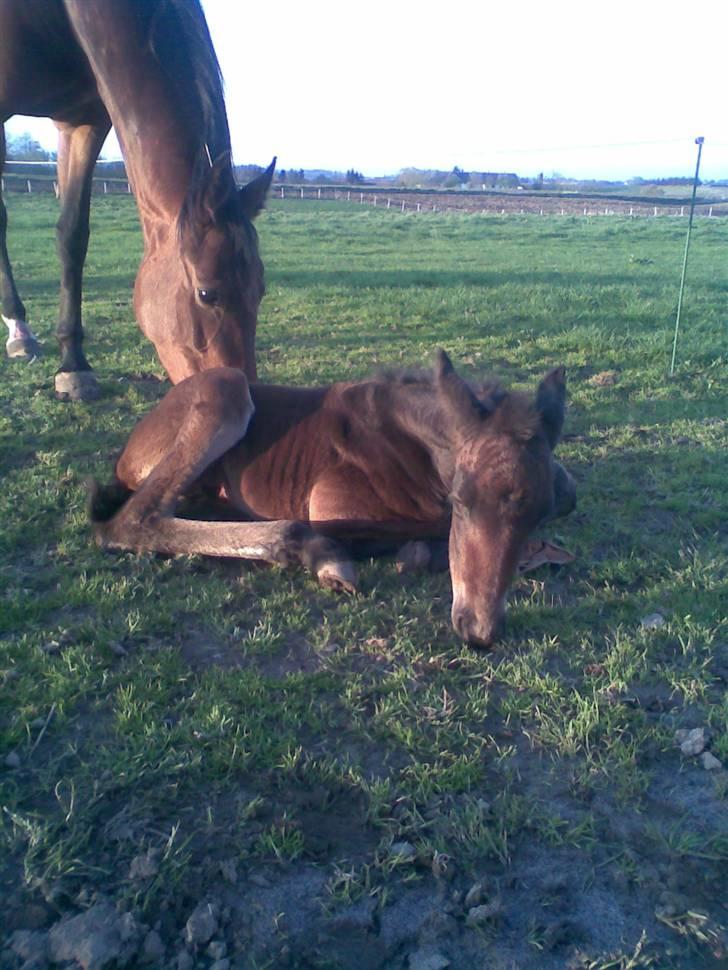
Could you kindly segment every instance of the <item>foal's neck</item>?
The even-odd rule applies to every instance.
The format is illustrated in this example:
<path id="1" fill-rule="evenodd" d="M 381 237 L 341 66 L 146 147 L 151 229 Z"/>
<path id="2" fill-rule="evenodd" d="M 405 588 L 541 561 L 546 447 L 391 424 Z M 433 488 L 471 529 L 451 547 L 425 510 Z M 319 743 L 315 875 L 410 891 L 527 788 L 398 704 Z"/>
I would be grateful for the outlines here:
<path id="1" fill-rule="evenodd" d="M 434 386 L 427 381 L 391 381 L 383 385 L 386 389 L 380 400 L 401 431 L 428 453 L 441 490 L 445 495 L 450 492 L 454 473 L 454 460 L 452 442 L 449 435 L 446 417 L 438 402 Z"/>

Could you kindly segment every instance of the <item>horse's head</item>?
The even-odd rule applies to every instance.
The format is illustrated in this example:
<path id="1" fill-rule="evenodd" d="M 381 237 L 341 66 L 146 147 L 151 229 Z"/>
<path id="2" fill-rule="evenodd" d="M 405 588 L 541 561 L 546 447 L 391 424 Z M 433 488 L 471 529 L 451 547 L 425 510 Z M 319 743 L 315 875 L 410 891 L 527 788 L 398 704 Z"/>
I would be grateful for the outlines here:
<path id="1" fill-rule="evenodd" d="M 256 378 L 255 342 L 258 308 L 264 292 L 264 277 L 253 220 L 262 209 L 273 175 L 275 160 L 267 170 L 239 190 L 234 184 L 229 154 L 205 169 L 185 202 L 177 231 L 150 245 L 140 268 L 135 287 L 135 304 L 138 321 L 143 331 L 154 343 L 160 360 L 174 383 L 203 370 L 218 366 L 242 368 L 250 379 Z"/>
<path id="2" fill-rule="evenodd" d="M 450 567 L 453 591 L 452 622 L 459 635 L 473 646 L 489 647 L 501 632 L 504 624 L 506 593 L 515 572 L 524 542 L 539 523 L 551 517 L 568 514 L 577 503 L 573 480 L 552 455 L 561 432 L 565 409 L 565 377 L 563 368 L 554 369 L 541 381 L 534 401 L 494 385 L 474 389 L 458 376 L 445 352 L 439 352 L 435 374 L 438 400 L 445 416 L 444 425 L 449 446 L 448 474 L 452 476 L 451 496 L 452 516 L 449 544 Z"/>

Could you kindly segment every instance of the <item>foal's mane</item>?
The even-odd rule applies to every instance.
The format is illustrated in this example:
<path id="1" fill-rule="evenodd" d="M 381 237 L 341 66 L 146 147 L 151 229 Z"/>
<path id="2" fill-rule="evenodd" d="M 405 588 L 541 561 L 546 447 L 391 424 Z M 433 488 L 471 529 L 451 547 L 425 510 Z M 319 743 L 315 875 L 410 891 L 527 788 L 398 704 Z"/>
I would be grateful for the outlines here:
<path id="1" fill-rule="evenodd" d="M 507 434 L 517 439 L 528 440 L 536 435 L 541 425 L 541 420 L 532 398 L 521 392 L 508 389 L 495 377 L 488 377 L 481 381 L 465 381 L 480 408 L 485 419 L 483 430 L 495 434 Z M 383 370 L 378 376 L 384 383 L 406 387 L 420 388 L 426 392 L 430 391 L 433 404 L 435 404 L 436 378 L 434 369 L 403 368 Z"/>

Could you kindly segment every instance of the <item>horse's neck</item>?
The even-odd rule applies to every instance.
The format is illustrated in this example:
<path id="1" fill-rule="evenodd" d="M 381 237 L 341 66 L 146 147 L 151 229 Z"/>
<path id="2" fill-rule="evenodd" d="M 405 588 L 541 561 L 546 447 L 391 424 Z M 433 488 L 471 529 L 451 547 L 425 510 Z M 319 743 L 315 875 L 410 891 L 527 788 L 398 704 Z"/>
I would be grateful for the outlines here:
<path id="1" fill-rule="evenodd" d="M 120 142 L 128 172 L 137 200 L 145 236 L 162 231 L 161 226 L 175 224 L 187 191 L 200 141 L 200 133 L 194 129 L 194 112 L 185 108 L 185 98 L 181 94 L 182 85 L 190 85 L 189 101 L 198 96 L 189 78 L 179 77 L 179 91 L 172 89 L 147 36 L 151 28 L 149 23 L 140 23 L 140 11 L 150 11 L 154 18 L 155 4 L 145 8 L 127 0 L 97 0 L 92 4 L 84 0 L 65 0 L 75 32 L 90 61 L 102 99 L 108 111 Z M 211 153 L 220 153 L 225 146 L 210 145 Z"/>

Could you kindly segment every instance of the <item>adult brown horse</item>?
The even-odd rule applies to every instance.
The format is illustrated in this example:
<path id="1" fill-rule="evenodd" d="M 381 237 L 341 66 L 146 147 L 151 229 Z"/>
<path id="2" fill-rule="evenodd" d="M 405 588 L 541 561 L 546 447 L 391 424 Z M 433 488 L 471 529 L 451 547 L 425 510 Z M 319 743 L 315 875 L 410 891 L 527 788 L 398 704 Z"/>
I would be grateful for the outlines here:
<path id="1" fill-rule="evenodd" d="M 545 519 L 569 513 L 575 505 L 574 481 L 552 455 L 564 421 L 565 383 L 563 367 L 550 372 L 539 385 L 534 400 L 492 382 L 472 386 L 458 376 L 446 354 L 440 350 L 433 373 L 384 377 L 311 389 L 250 385 L 238 370 L 210 370 L 178 384 L 135 428 L 116 466 L 117 484 L 92 494 L 91 513 L 98 542 L 104 547 L 257 559 L 283 563 L 302 562 L 326 585 L 353 590 L 357 578 L 342 541 L 381 539 L 392 541 L 447 537 L 453 592 L 452 621 L 459 635 L 474 646 L 490 646 L 503 626 L 506 592 L 529 534 Z M 175 516 L 181 497 L 223 501 L 227 512 L 252 521 L 201 521 Z"/>
<path id="2" fill-rule="evenodd" d="M 82 349 L 81 284 L 88 239 L 91 184 L 94 163 L 112 123 L 117 133 L 137 200 L 144 238 L 144 254 L 136 281 L 134 299 L 136 318 L 173 382 L 214 366 L 241 367 L 252 380 L 256 377 L 255 334 L 258 307 L 263 291 L 263 272 L 252 221 L 262 207 L 273 175 L 273 167 L 238 191 L 231 166 L 230 140 L 219 69 L 199 0 L 0 0 L 0 172 L 5 158 L 3 123 L 13 113 L 52 117 L 59 130 L 58 176 L 62 206 L 57 235 L 62 274 L 58 338 L 62 355 L 57 387 L 75 396 L 94 396 L 96 382 Z M 7 214 L 0 198 L 0 298 L 9 333 L 7 348 L 11 355 L 31 356 L 38 350 L 13 279 L 6 246 Z"/>

